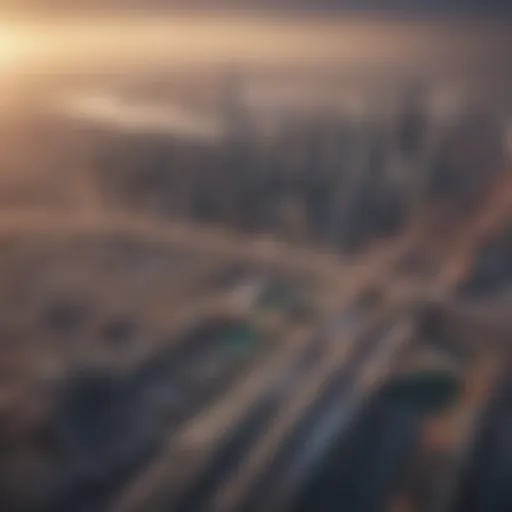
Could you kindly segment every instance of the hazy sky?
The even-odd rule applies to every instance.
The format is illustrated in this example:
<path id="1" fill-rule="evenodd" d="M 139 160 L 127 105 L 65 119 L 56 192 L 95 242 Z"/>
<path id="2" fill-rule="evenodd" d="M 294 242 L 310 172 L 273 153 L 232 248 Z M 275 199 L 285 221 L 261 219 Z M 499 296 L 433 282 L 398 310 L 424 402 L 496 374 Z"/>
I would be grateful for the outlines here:
<path id="1" fill-rule="evenodd" d="M 407 13 L 443 13 L 449 11 L 462 14 L 476 12 L 493 14 L 503 12 L 512 13 L 512 0 L 0 0 L 0 6 L 16 10 L 29 10 L 36 6 L 42 8 L 58 7 L 67 10 L 84 10 L 108 8 L 114 8 L 125 9 L 136 8 L 147 11 L 159 8 L 174 8 L 179 7 L 188 9 L 199 8 L 205 9 L 224 8 L 240 8 L 261 9 L 284 8 L 292 11 L 299 10 L 371 11 L 382 12 L 391 11 Z"/>
<path id="2" fill-rule="evenodd" d="M 348 67 L 405 65 L 414 64 L 426 67 L 475 66 L 481 62 L 486 69 L 508 69 L 512 37 L 507 16 L 494 17 L 506 23 L 473 23 L 486 16 L 471 16 L 470 24 L 457 20 L 476 7 L 492 15 L 499 12 L 498 7 L 508 8 L 512 15 L 512 0 L 0 0 L 0 69 L 34 69 L 40 66 L 47 69 L 50 65 L 84 67 L 90 63 L 109 67 L 139 64 L 157 69 L 164 63 L 188 66 L 238 64 L 260 66 L 323 66 L 329 68 L 344 65 Z M 374 19 L 365 12 L 392 13 L 391 18 L 397 11 L 411 17 L 406 24 L 393 19 Z M 306 8 L 325 13 L 340 12 L 341 16 L 308 16 L 304 14 Z M 210 15 L 215 6 L 219 11 L 229 6 L 236 12 L 232 15 Z M 442 16 L 448 10 L 455 14 L 453 23 Z M 429 15 L 440 16 L 441 23 L 430 23 Z M 201 12 L 187 13 L 179 12 L 178 7 L 188 11 L 195 6 Z M 285 15 L 274 15 L 277 8 L 284 9 Z M 256 7 L 262 10 L 262 16 L 252 14 Z M 113 9 L 114 16 L 104 14 L 106 8 Z"/>

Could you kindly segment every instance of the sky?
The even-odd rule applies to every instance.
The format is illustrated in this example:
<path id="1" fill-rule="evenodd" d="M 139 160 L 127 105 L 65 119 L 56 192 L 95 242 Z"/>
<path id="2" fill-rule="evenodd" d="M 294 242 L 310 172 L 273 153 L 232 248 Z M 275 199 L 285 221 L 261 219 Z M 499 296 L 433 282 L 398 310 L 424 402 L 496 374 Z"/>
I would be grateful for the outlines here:
<path id="1" fill-rule="evenodd" d="M 128 10 L 136 8 L 146 12 L 162 8 L 167 9 L 183 8 L 188 9 L 200 8 L 205 9 L 231 8 L 236 9 L 283 9 L 289 11 L 333 11 L 337 12 L 354 11 L 383 13 L 390 12 L 409 14 L 452 13 L 464 15 L 473 13 L 478 14 L 484 13 L 493 14 L 507 13 L 512 15 L 512 0 L 0 0 L 0 5 L 9 10 L 22 11 L 30 11 L 37 7 L 44 10 L 58 8 L 59 10 L 72 11 L 111 9 Z"/>
<path id="2" fill-rule="evenodd" d="M 466 62 L 482 61 L 486 64 L 507 68 L 512 36 L 509 26 L 512 21 L 512 0 L 0 0 L 0 70 L 41 67 L 47 68 L 52 61 L 60 65 L 81 66 L 88 62 L 124 65 L 124 61 L 158 67 L 162 62 L 187 65 L 198 65 L 213 62 L 238 62 L 271 65 L 302 65 L 308 62 L 330 66 L 341 61 L 356 68 L 361 63 L 419 62 L 438 67 L 440 62 L 453 62 L 446 55 L 451 53 Z M 452 18 L 469 16 L 470 23 L 451 23 Z M 223 15 L 227 7 L 235 11 L 233 16 Z M 305 12 L 318 11 L 320 16 L 307 16 Z M 482 13 L 489 14 L 492 20 L 490 24 Z M 511 16 L 496 16 L 506 10 Z M 211 15 L 212 11 L 220 12 L 219 16 Z M 263 14 L 253 16 L 255 10 Z M 401 23 L 403 16 L 409 22 Z"/>

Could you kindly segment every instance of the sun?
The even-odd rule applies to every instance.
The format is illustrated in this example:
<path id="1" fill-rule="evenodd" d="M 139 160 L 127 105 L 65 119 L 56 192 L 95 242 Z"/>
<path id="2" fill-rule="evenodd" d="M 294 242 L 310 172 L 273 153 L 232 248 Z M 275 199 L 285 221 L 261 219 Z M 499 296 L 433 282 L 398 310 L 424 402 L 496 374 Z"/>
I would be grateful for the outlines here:
<path id="1" fill-rule="evenodd" d="M 6 73 L 14 71 L 19 67 L 22 59 L 22 46 L 16 35 L 9 27 L 0 25 L 0 73 Z"/>

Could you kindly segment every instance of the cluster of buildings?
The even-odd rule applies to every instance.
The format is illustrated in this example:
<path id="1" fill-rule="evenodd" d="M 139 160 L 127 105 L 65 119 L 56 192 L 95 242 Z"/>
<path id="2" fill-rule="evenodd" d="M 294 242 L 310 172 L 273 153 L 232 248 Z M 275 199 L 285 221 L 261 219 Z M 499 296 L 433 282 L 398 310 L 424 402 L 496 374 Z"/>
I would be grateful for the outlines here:
<path id="1" fill-rule="evenodd" d="M 243 102 L 243 81 L 230 77 L 218 109 L 223 129 L 217 138 L 210 140 L 183 136 L 176 132 L 103 130 L 99 137 L 97 124 L 79 132 L 86 163 L 108 207 L 124 208 L 162 216 L 171 216 L 227 226 L 248 233 L 264 233 L 301 243 L 318 243 L 336 250 L 358 247 L 373 237 L 394 232 L 402 226 L 411 212 L 434 197 L 443 196 L 454 199 L 471 196 L 493 172 L 502 168 L 504 159 L 504 132 L 500 119 L 489 110 L 468 106 L 441 118 L 432 111 L 430 93 L 422 84 L 410 83 L 393 100 L 376 102 L 356 116 L 334 109 L 290 109 L 265 118 Z M 89 143 L 83 148 L 84 137 Z"/>

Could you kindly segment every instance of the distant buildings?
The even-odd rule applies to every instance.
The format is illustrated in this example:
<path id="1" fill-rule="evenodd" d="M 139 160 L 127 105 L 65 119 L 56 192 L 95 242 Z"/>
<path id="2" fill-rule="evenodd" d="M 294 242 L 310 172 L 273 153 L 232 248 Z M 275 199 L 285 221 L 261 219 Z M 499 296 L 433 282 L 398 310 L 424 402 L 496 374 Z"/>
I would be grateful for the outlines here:
<path id="1" fill-rule="evenodd" d="M 238 69 L 229 69 L 223 81 L 217 111 L 224 134 L 215 141 L 181 136 L 176 132 L 120 131 L 76 119 L 61 119 L 60 133 L 66 133 L 66 149 L 60 167 L 74 166 L 74 172 L 89 173 L 88 192 L 91 197 L 101 197 L 101 203 L 109 208 L 184 218 L 204 223 L 216 223 L 246 232 L 266 233 L 296 242 L 318 244 L 341 251 L 359 247 L 375 237 L 391 233 L 401 228 L 412 210 L 440 195 L 450 198 L 475 193 L 502 161 L 504 133 L 498 119 L 487 111 L 467 108 L 441 125 L 432 123 L 430 108 L 430 90 L 418 80 L 407 80 L 403 89 L 397 88 L 396 104 L 382 92 L 382 97 L 368 97 L 366 108 L 351 113 L 335 108 L 283 109 L 267 119 L 246 103 L 244 78 Z M 98 187 L 99 194 L 90 194 L 94 186 Z"/>

